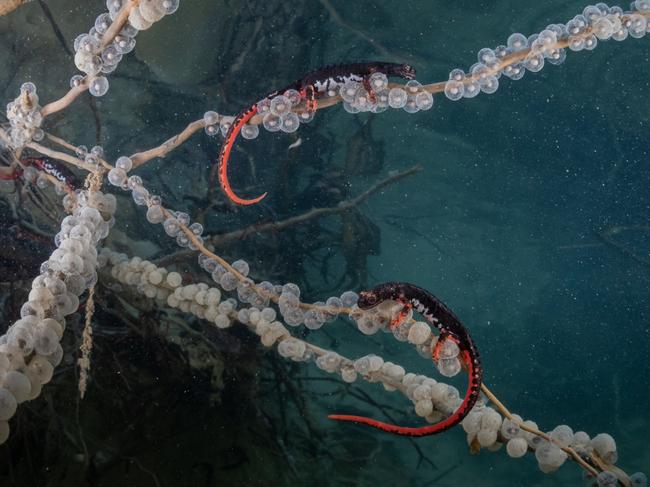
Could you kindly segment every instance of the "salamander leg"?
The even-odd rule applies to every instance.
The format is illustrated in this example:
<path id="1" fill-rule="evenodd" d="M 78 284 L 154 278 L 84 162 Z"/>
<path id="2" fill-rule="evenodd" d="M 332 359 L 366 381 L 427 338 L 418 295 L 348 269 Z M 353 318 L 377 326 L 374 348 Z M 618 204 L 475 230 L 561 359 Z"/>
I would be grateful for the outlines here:
<path id="1" fill-rule="evenodd" d="M 370 77 L 366 76 L 363 79 L 363 85 L 369 94 L 370 101 L 373 103 L 376 103 L 376 93 L 370 84 L 369 78 Z"/>
<path id="2" fill-rule="evenodd" d="M 446 333 L 441 333 L 438 338 L 437 342 L 432 351 L 432 358 L 435 363 L 439 362 L 440 354 L 441 350 L 444 343 L 448 338 L 450 336 Z"/>
<path id="3" fill-rule="evenodd" d="M 412 306 L 408 302 L 402 303 L 402 309 L 392 318 L 388 327 L 392 330 L 401 324 L 405 320 L 409 313 L 412 308 Z"/>
<path id="4" fill-rule="evenodd" d="M 309 85 L 301 91 L 300 94 L 303 99 L 305 99 L 306 107 L 307 111 L 312 114 L 317 110 L 318 104 L 316 97 L 316 91 L 313 85 Z"/>

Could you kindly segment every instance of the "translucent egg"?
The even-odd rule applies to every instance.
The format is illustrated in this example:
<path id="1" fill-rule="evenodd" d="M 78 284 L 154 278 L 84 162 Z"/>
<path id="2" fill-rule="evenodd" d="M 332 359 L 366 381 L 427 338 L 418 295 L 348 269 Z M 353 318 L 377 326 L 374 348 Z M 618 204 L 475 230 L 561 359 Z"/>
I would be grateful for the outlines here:
<path id="1" fill-rule="evenodd" d="M 11 392 L 4 388 L 0 388 L 0 421 L 6 421 L 10 419 L 15 413 L 17 408 L 17 402 L 15 398 L 11 393 Z"/>
<path id="2" fill-rule="evenodd" d="M 276 311 L 272 308 L 267 308 L 269 307 L 262 309 L 260 313 L 261 314 L 261 318 L 267 321 L 271 322 L 275 320 L 276 318 Z"/>
<path id="3" fill-rule="evenodd" d="M 450 80 L 445 84 L 444 92 L 446 97 L 452 101 L 456 101 L 463 97 L 464 93 L 464 83 L 461 81 Z"/>
<path id="4" fill-rule="evenodd" d="M 634 38 L 641 38 L 645 36 L 647 29 L 648 24 L 647 20 L 643 15 L 637 14 L 633 14 L 629 16 L 630 24 L 628 27 L 629 35 Z"/>
<path id="5" fill-rule="evenodd" d="M 221 117 L 221 119 L 219 123 L 219 126 L 222 136 L 226 137 L 234 121 L 234 117 L 230 116 L 223 116 L 225 117 Z"/>
<path id="6" fill-rule="evenodd" d="M 286 358 L 301 359 L 306 350 L 306 346 L 304 342 L 300 340 L 292 338 L 288 338 L 281 341 L 278 346 L 278 353 L 282 356 Z"/>
<path id="7" fill-rule="evenodd" d="M 559 425 L 550 432 L 550 436 L 558 443 L 562 446 L 565 447 L 569 446 L 573 441 L 573 430 L 567 425 Z"/>
<path id="8" fill-rule="evenodd" d="M 34 349 L 37 354 L 44 356 L 54 353 L 59 343 L 59 337 L 55 331 L 48 327 L 38 327 L 33 334 L 34 340 Z"/>
<path id="9" fill-rule="evenodd" d="M 423 91 L 415 95 L 415 104 L 419 110 L 428 110 L 432 108 L 434 101 L 433 96 L 429 92 Z"/>
<path id="10" fill-rule="evenodd" d="M 345 365 L 341 367 L 340 371 L 342 380 L 347 383 L 352 383 L 356 381 L 357 377 L 357 373 L 351 365 Z"/>
<path id="11" fill-rule="evenodd" d="M 25 355 L 29 355 L 33 350 L 33 336 L 27 327 L 13 326 L 15 327 L 10 328 L 7 334 L 7 345 L 17 351 Z"/>
<path id="12" fill-rule="evenodd" d="M 409 95 L 414 95 L 418 93 L 421 89 L 422 87 L 421 83 L 416 80 L 410 80 L 405 84 L 404 89 Z"/>
<path id="13" fill-rule="evenodd" d="M 122 60 L 122 55 L 114 44 L 111 44 L 102 51 L 101 56 L 104 66 L 111 66 L 116 65 Z"/>
<path id="14" fill-rule="evenodd" d="M 141 14 L 139 8 L 132 8 L 129 14 L 128 21 L 130 25 L 139 30 L 146 30 L 151 27 L 152 23 L 146 20 Z"/>
<path id="15" fill-rule="evenodd" d="M 395 108 L 402 108 L 406 105 L 408 96 L 406 91 L 403 89 L 398 87 L 394 87 L 389 92 L 389 103 L 390 107 Z"/>
<path id="16" fill-rule="evenodd" d="M 409 95 L 407 99 L 407 101 L 403 108 L 404 111 L 411 114 L 416 113 L 420 110 L 416 103 L 415 96 Z"/>
<path id="17" fill-rule="evenodd" d="M 267 113 L 263 119 L 263 125 L 266 130 L 270 132 L 276 132 L 280 130 L 282 125 L 282 120 L 276 115 L 272 113 Z"/>
<path id="18" fill-rule="evenodd" d="M 487 94 L 491 94 L 497 91 L 499 86 L 499 80 L 494 76 L 489 76 L 482 82 L 480 84 L 481 91 Z"/>
<path id="19" fill-rule="evenodd" d="M 85 78 L 81 75 L 75 75 L 71 77 L 70 82 L 70 87 L 73 88 L 80 86 L 83 82 Z"/>
<path id="20" fill-rule="evenodd" d="M 375 103 L 373 102 L 369 93 L 363 86 L 360 86 L 355 94 L 353 103 L 355 107 L 359 109 L 359 111 L 370 111 L 373 107 Z"/>
<path id="21" fill-rule="evenodd" d="M 123 2 L 123 0 L 106 0 L 106 6 L 108 11 L 109 9 L 109 12 L 116 12 L 120 10 L 122 6 Z"/>
<path id="22" fill-rule="evenodd" d="M 508 77 L 513 80 L 518 80 L 524 77 L 526 71 L 521 63 L 517 63 L 505 67 L 503 71 L 504 75 Z"/>
<path id="23" fill-rule="evenodd" d="M 286 133 L 292 133 L 298 129 L 300 122 L 297 114 L 291 112 L 281 117 L 281 130 Z"/>
<path id="24" fill-rule="evenodd" d="M 39 302 L 45 307 L 49 306 L 54 302 L 54 297 L 50 291 L 47 288 L 42 287 L 38 288 L 35 288 L 30 291 L 28 299 L 31 301 Z"/>
<path id="25" fill-rule="evenodd" d="M 183 233 L 179 233 L 176 237 L 176 243 L 181 247 L 186 248 L 184 247 L 189 247 L 190 243 L 190 239 Z"/>
<path id="26" fill-rule="evenodd" d="M 297 114 L 299 118 L 300 123 L 307 123 L 311 122 L 314 118 L 316 114 L 312 111 L 302 111 Z"/>
<path id="27" fill-rule="evenodd" d="M 210 288 L 207 292 L 206 296 L 205 301 L 208 306 L 216 306 L 220 303 L 221 297 L 221 293 L 219 289 L 215 288 Z"/>
<path id="28" fill-rule="evenodd" d="M 472 98 L 476 96 L 481 92 L 479 82 L 475 80 L 467 80 L 464 85 L 464 90 L 463 94 L 464 98 Z"/>
<path id="29" fill-rule="evenodd" d="M 41 356 L 34 356 L 26 368 L 26 371 L 29 376 L 35 378 L 40 384 L 44 384 L 48 383 L 51 379 L 53 375 L 53 367 L 51 363 L 45 358 Z"/>
<path id="30" fill-rule="evenodd" d="M 615 463 L 617 459 L 617 450 L 616 443 L 613 437 L 606 433 L 602 433 L 595 436 L 591 441 L 591 445 L 605 461 L 611 463 Z"/>
<path id="31" fill-rule="evenodd" d="M 584 39 L 584 49 L 588 50 L 592 50 L 596 48 L 597 46 L 597 39 L 594 34 Z M 630 29 L 630 35 L 632 35 L 632 31 Z"/>
<path id="32" fill-rule="evenodd" d="M 357 303 L 359 298 L 358 294 L 352 291 L 345 291 L 345 292 L 341 294 L 340 298 L 343 306 L 348 308 L 353 306 Z"/>
<path id="33" fill-rule="evenodd" d="M 213 111 L 206 111 L 203 116 L 203 121 L 206 126 L 213 125 L 217 124 L 219 121 L 219 115 L 217 112 Z"/>
<path id="34" fill-rule="evenodd" d="M 215 324 L 217 328 L 224 329 L 229 327 L 233 324 L 231 320 L 227 315 L 223 314 L 219 314 L 214 321 Z"/>
<path id="35" fill-rule="evenodd" d="M 232 263 L 232 267 L 243 276 L 247 276 L 249 272 L 249 264 L 244 260 L 240 259 Z M 273 320 L 268 320 L 271 321 Z"/>
<path id="36" fill-rule="evenodd" d="M 562 64 L 566 59 L 566 49 L 555 49 L 550 51 L 546 53 L 546 58 L 550 64 L 557 65 Z"/>
<path id="37" fill-rule="evenodd" d="M 203 231 L 203 225 L 202 225 L 197 222 L 193 223 L 189 226 L 189 230 L 195 235 L 198 236 L 202 235 Z"/>
<path id="38" fill-rule="evenodd" d="M 448 359 L 440 359 L 438 362 L 437 367 L 442 376 L 448 377 L 452 377 L 456 375 L 460 372 L 461 368 L 460 361 L 456 358 L 452 358 Z"/>
<path id="39" fill-rule="evenodd" d="M 340 95 L 342 99 L 346 102 L 351 103 L 354 101 L 354 97 L 360 85 L 357 81 L 348 81 L 342 85 L 339 90 Z"/>
<path id="40" fill-rule="evenodd" d="M 508 440 L 516 437 L 521 432 L 519 425 L 515 422 L 507 418 L 504 418 L 501 427 L 501 433 L 504 438 Z"/>
<path id="41" fill-rule="evenodd" d="M 462 82 L 466 77 L 466 76 L 463 70 L 459 68 L 454 68 L 449 74 L 449 80 L 452 81 Z"/>
<path id="42" fill-rule="evenodd" d="M 502 423 L 502 419 L 499 413 L 494 410 L 490 408 L 486 408 L 481 417 L 481 429 L 489 430 L 494 431 L 498 431 Z"/>
<path id="43" fill-rule="evenodd" d="M 80 274 L 83 270 L 83 262 L 82 258 L 77 255 L 73 254 L 67 254 L 61 261 L 61 267 L 63 271 L 68 274 Z"/>
<path id="44" fill-rule="evenodd" d="M 75 64 L 78 69 L 86 73 L 91 76 L 97 75 L 101 69 L 102 65 L 102 61 L 99 56 L 93 55 L 84 51 L 78 51 L 75 55 Z"/>
<path id="45" fill-rule="evenodd" d="M 100 97 L 106 94 L 109 88 L 109 83 L 107 78 L 103 76 L 99 76 L 92 78 L 89 84 L 89 91 L 92 96 Z"/>
<path id="46" fill-rule="evenodd" d="M 526 454 L 528 447 L 526 440 L 522 438 L 512 438 L 507 442 L 506 447 L 507 454 L 512 458 L 518 458 L 522 457 Z"/>
<path id="47" fill-rule="evenodd" d="M 96 18 L 94 26 L 98 34 L 102 35 L 107 31 L 110 26 L 112 22 L 111 18 L 109 13 L 103 13 Z"/>
<path id="48" fill-rule="evenodd" d="M 629 32 L 627 28 L 623 27 L 618 30 L 612 34 L 612 38 L 616 41 L 622 41 L 628 38 Z"/>
<path id="49" fill-rule="evenodd" d="M 271 100 L 270 107 L 270 111 L 273 115 L 280 116 L 280 117 L 287 114 L 291 111 L 291 104 L 290 99 L 284 96 L 280 95 L 275 97 Z"/>
<path id="50" fill-rule="evenodd" d="M 80 52 L 84 52 L 92 54 L 99 50 L 100 44 L 98 40 L 93 36 L 86 34 L 79 38 L 76 51 Z"/>
<path id="51" fill-rule="evenodd" d="M 299 326 L 303 322 L 304 318 L 304 312 L 299 308 L 293 308 L 288 310 L 284 315 L 285 320 L 286 324 L 292 326 Z"/>
<path id="52" fill-rule="evenodd" d="M 478 57 L 478 62 L 481 63 L 486 64 L 497 59 L 495 52 L 495 51 L 489 48 L 483 48 L 478 52 L 477 59 Z"/>
<path id="53" fill-rule="evenodd" d="M 179 0 L 161 0 L 161 4 L 164 10 L 167 15 L 170 15 L 176 12 L 179 7 Z"/>
<path id="54" fill-rule="evenodd" d="M 181 285 L 182 281 L 181 275 L 176 272 L 170 272 L 167 276 L 166 278 L 167 284 L 171 287 L 175 288 Z"/>
<path id="55" fill-rule="evenodd" d="M 234 274 L 230 273 L 231 272 L 226 272 L 221 276 L 219 285 L 220 284 L 222 288 L 226 291 L 231 291 L 236 289 L 237 285 L 237 279 Z"/>
<path id="56" fill-rule="evenodd" d="M 115 186 L 121 187 L 126 181 L 127 175 L 122 169 L 116 168 L 112 168 L 108 173 L 108 179 L 109 183 Z"/>
<path id="57" fill-rule="evenodd" d="M 308 310 L 304 315 L 304 323 L 305 327 L 311 330 L 316 330 L 322 328 L 323 322 L 319 317 L 316 312 L 312 310 Z"/>
<path id="58" fill-rule="evenodd" d="M 149 222 L 155 224 L 163 223 L 165 220 L 165 216 L 160 205 L 150 205 L 147 210 L 146 217 Z"/>
<path id="59" fill-rule="evenodd" d="M 120 34 L 114 38 L 113 43 L 115 45 L 117 52 L 123 55 L 130 53 L 134 49 L 136 42 L 134 38 Z"/>
<path id="60" fill-rule="evenodd" d="M 242 137 L 249 140 L 254 139 L 259 136 L 259 126 L 257 125 L 251 124 L 247 124 L 242 127 L 241 132 Z"/>
<path id="61" fill-rule="evenodd" d="M 566 29 L 567 33 L 571 36 L 578 36 L 584 32 L 587 26 L 587 21 L 585 17 L 581 15 L 576 16 L 566 24 Z"/>
<path id="62" fill-rule="evenodd" d="M 3 387 L 9 391 L 14 397 L 17 403 L 21 403 L 29 399 L 31 388 L 31 383 L 26 375 L 18 371 L 8 371 L 1 382 Z"/>
<path id="63" fill-rule="evenodd" d="M 541 70 L 544 66 L 544 57 L 540 54 L 529 54 L 524 61 L 524 65 L 528 71 L 535 73 Z"/>
<path id="64" fill-rule="evenodd" d="M 613 35 L 614 31 L 614 25 L 609 19 L 605 17 L 601 17 L 594 21 L 592 27 L 592 31 L 597 38 L 603 40 L 607 40 Z"/>
<path id="65" fill-rule="evenodd" d="M 207 135 L 211 137 L 215 137 L 217 135 L 221 132 L 218 126 L 216 125 L 206 125 L 204 129 L 204 131 Z"/>
<path id="66" fill-rule="evenodd" d="M 145 20 L 149 22 L 154 23 L 158 21 L 165 16 L 166 12 L 162 6 L 160 0 L 140 0 L 138 7 L 141 15 Z"/>
<path id="67" fill-rule="evenodd" d="M 368 80 L 370 86 L 375 92 L 380 91 L 384 89 L 388 86 L 388 79 L 385 74 L 376 72 L 376 73 L 371 74 Z"/>
<path id="68" fill-rule="evenodd" d="M 171 237 L 176 237 L 181 230 L 179 223 L 175 218 L 167 218 L 163 223 L 163 227 L 166 233 Z"/>
<path id="69" fill-rule="evenodd" d="M 330 373 L 333 373 L 338 371 L 341 365 L 342 357 L 334 352 L 327 352 L 319 356 L 316 360 L 316 366 L 320 369 Z"/>
<path id="70" fill-rule="evenodd" d="M 466 433 L 470 435 L 476 434 L 480 429 L 481 418 L 482 414 L 472 411 L 462 420 L 461 425 Z"/>
<path id="71" fill-rule="evenodd" d="M 482 429 L 477 434 L 476 438 L 481 447 L 486 448 L 494 444 L 497 440 L 497 432 L 495 431 Z"/>
<path id="72" fill-rule="evenodd" d="M 647 476 L 642 472 L 636 472 L 630 476 L 630 480 L 632 484 L 633 487 L 647 487 L 648 483 Z M 648 11 L 650 11 L 650 1 L 648 4 Z"/>
<path id="73" fill-rule="evenodd" d="M 507 46 L 516 52 L 523 49 L 527 47 L 527 37 L 520 33 L 512 33 L 508 38 L 507 42 Z"/>

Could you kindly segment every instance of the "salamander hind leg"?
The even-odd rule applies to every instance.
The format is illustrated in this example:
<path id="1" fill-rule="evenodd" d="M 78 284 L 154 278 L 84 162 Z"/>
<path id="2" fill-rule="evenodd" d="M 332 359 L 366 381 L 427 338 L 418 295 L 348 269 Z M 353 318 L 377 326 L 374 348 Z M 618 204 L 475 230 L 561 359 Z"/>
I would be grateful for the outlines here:
<path id="1" fill-rule="evenodd" d="M 442 332 L 439 336 L 437 341 L 432 351 L 432 358 L 435 363 L 438 363 L 444 342 L 449 338 L 449 334 L 444 332 Z"/>

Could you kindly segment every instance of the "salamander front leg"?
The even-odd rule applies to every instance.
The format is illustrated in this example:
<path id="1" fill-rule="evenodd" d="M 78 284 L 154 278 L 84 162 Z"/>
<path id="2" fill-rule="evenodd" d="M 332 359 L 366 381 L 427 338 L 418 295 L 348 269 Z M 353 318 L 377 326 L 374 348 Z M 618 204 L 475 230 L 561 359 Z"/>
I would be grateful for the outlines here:
<path id="1" fill-rule="evenodd" d="M 368 91 L 370 101 L 374 104 L 377 100 L 375 91 L 372 87 L 370 83 L 370 79 L 368 75 L 363 78 L 363 84 L 364 88 Z"/>
<path id="2" fill-rule="evenodd" d="M 318 107 L 318 103 L 316 99 L 316 91 L 314 85 L 307 85 L 300 93 L 302 98 L 304 98 L 306 103 L 306 107 L 307 111 L 311 114 L 315 113 Z"/>
<path id="3" fill-rule="evenodd" d="M 401 302 L 402 306 L 400 311 L 394 316 L 392 318 L 389 325 L 390 331 L 401 325 L 408 316 L 412 308 L 411 304 L 407 302 Z"/>

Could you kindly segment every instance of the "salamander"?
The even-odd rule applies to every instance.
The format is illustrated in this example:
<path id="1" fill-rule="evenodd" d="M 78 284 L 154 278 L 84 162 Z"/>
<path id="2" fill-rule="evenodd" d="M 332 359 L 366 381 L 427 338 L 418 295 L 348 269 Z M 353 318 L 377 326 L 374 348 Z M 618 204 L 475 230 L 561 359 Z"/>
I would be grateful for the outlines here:
<path id="1" fill-rule="evenodd" d="M 378 305 L 385 300 L 394 300 L 403 305 L 402 319 L 406 315 L 406 311 L 413 309 L 422 315 L 430 325 L 439 330 L 439 337 L 432 353 L 434 361 L 438 361 L 440 350 L 445 340 L 452 340 L 458 345 L 460 352 L 459 357 L 469 376 L 466 394 L 461 404 L 455 412 L 445 419 L 435 424 L 421 427 L 407 427 L 394 425 L 361 416 L 335 414 L 327 416 L 331 419 L 366 424 L 393 434 L 418 437 L 436 434 L 446 430 L 461 422 L 473 407 L 479 397 L 482 380 L 482 367 L 478 350 L 471 336 L 455 314 L 442 302 L 428 291 L 412 284 L 400 282 L 391 282 L 379 285 L 370 291 L 361 292 L 358 304 L 360 309 L 367 309 Z"/>
<path id="2" fill-rule="evenodd" d="M 65 185 L 66 189 L 69 191 L 73 191 L 78 188 L 80 184 L 76 176 L 62 163 L 54 159 L 47 157 L 29 157 L 27 158 L 22 158 L 21 162 L 26 165 L 31 165 L 44 172 L 52 176 Z"/>
<path id="3" fill-rule="evenodd" d="M 378 62 L 359 63 L 330 65 L 309 73 L 300 79 L 279 90 L 273 91 L 247 108 L 236 116 L 226 134 L 217 162 L 217 168 L 220 185 L 224 192 L 230 200 L 239 205 L 250 205 L 258 203 L 266 196 L 266 192 L 255 198 L 249 199 L 241 198 L 235 194 L 230 185 L 227 174 L 228 162 L 233 145 L 243 126 L 251 120 L 258 112 L 257 106 L 259 102 L 265 99 L 271 99 L 290 90 L 296 90 L 305 101 L 307 110 L 313 113 L 317 108 L 318 99 L 336 94 L 335 88 L 349 81 L 363 82 L 370 93 L 373 93 L 367 82 L 369 76 L 374 73 L 382 73 L 389 77 L 398 77 L 409 80 L 415 78 L 415 69 L 407 64 L 402 64 Z"/>

